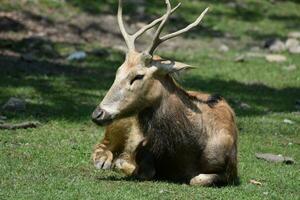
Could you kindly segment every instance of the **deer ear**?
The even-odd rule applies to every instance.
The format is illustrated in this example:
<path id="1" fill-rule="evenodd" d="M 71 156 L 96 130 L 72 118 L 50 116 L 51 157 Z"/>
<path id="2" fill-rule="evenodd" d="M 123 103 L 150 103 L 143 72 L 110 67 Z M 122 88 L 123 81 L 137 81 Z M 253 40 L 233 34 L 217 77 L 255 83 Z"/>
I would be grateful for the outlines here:
<path id="1" fill-rule="evenodd" d="M 193 68 L 189 65 L 184 63 L 174 61 L 166 60 L 160 59 L 162 60 L 153 60 L 151 65 L 157 67 L 159 72 L 161 72 L 165 74 L 174 73 L 185 70 Z"/>

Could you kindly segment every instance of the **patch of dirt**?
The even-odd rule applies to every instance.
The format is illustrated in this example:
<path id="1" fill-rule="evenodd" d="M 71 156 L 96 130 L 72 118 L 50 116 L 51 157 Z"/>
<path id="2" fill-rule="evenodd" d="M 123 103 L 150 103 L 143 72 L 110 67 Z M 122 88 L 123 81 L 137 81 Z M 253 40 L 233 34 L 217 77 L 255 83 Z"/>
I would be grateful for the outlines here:
<path id="1" fill-rule="evenodd" d="M 24 10 L 20 12 L 0 12 L 0 25 L 3 24 L 5 28 L 0 31 L 0 41 L 4 40 L 21 41 L 30 38 L 43 38 L 52 42 L 76 44 L 89 43 L 98 43 L 103 47 L 110 47 L 121 50 L 126 50 L 124 41 L 118 27 L 116 15 L 107 14 L 91 15 L 84 13 L 80 14 L 72 13 L 70 17 L 65 17 L 61 16 L 54 19 L 37 13 L 41 11 L 37 11 L 33 10 L 29 11 Z M 161 50 L 172 51 L 183 48 L 188 50 L 189 49 L 193 50 L 208 47 L 214 47 L 217 49 L 223 43 L 222 39 L 214 39 L 209 45 L 192 38 L 187 38 L 179 37 L 164 45 L 163 43 L 160 47 Z M 142 38 L 137 41 L 137 49 L 145 49 L 149 43 L 154 33 L 154 30 L 147 32 Z M 137 30 L 146 24 L 144 23 L 136 23 L 132 24 L 127 24 L 129 30 Z M 123 17 L 128 21 L 128 16 Z M 229 41 L 227 37 L 226 41 Z"/>

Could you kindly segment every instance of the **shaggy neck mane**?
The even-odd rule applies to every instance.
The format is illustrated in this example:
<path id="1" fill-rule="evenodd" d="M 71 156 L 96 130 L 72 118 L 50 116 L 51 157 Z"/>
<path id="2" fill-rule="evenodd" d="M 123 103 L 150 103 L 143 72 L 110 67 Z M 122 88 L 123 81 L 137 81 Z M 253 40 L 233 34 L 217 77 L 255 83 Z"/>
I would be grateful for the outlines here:
<path id="1" fill-rule="evenodd" d="M 140 113 L 138 117 L 140 125 L 145 135 L 147 141 L 147 145 L 150 151 L 154 153 L 155 155 L 160 156 L 166 153 L 170 156 L 170 155 L 174 155 L 176 151 L 184 149 L 183 146 L 189 146 L 194 144 L 196 140 L 193 135 L 195 132 L 195 128 L 188 118 L 189 112 L 201 112 L 193 102 L 193 97 L 189 96 L 187 92 L 178 86 L 178 85 L 171 76 L 167 75 L 168 76 L 161 80 L 159 80 L 163 89 L 163 94 L 160 102 L 156 105 L 147 108 Z"/>

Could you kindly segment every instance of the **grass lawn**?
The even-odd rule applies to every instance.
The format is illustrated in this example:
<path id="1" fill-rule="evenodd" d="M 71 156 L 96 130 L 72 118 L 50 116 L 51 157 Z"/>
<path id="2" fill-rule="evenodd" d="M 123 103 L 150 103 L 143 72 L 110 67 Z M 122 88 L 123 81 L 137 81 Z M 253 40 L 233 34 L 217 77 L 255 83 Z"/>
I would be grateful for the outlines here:
<path id="1" fill-rule="evenodd" d="M 0 31 L 0 104 L 2 105 L 11 97 L 18 97 L 26 100 L 27 104 L 24 112 L 11 112 L 1 111 L 0 114 L 6 116 L 9 123 L 39 120 L 43 125 L 35 129 L 17 130 L 0 130 L 0 199 L 177 199 L 300 199 L 300 114 L 295 107 L 296 100 L 300 100 L 300 55 L 283 52 L 288 61 L 281 63 L 269 63 L 263 58 L 252 58 L 243 62 L 234 62 L 235 56 L 249 52 L 252 46 L 257 46 L 270 37 L 285 39 L 290 31 L 300 31 L 300 4 L 296 1 L 276 1 L 246 0 L 234 8 L 225 1 L 194 1 L 182 0 L 183 5 L 182 10 L 171 23 L 190 22 L 207 4 L 211 8 L 203 27 L 194 31 L 183 38 L 203 44 L 203 48 L 178 49 L 173 51 L 160 51 L 161 55 L 191 64 L 197 68 L 184 75 L 180 82 L 185 88 L 222 94 L 236 111 L 239 134 L 239 167 L 240 185 L 217 188 L 207 188 L 162 182 L 137 182 L 128 179 L 118 172 L 96 170 L 91 162 L 91 153 L 94 145 L 101 139 L 104 129 L 93 124 L 90 119 L 91 112 L 101 100 L 112 83 L 116 69 L 124 59 L 124 54 L 112 48 L 102 48 L 101 43 L 85 42 L 78 43 L 50 42 L 53 52 L 38 51 L 34 59 L 19 58 L 13 54 L 24 55 L 31 47 L 31 41 L 3 38 Z M 111 14 L 115 13 L 116 3 L 110 0 L 99 1 L 90 5 L 83 0 L 59 1 L 29 1 L 23 5 L 12 1 L 4 0 L 0 5 L 0 12 L 25 11 L 34 8 L 34 12 L 47 16 L 55 24 L 58 18 L 64 16 L 68 18 L 74 13 L 96 17 L 98 12 Z M 255 158 L 255 152 L 280 154 L 295 158 L 296 164 L 290 165 L 269 163 Z M 101 51 L 101 55 L 89 54 L 85 60 L 78 62 L 70 62 L 63 58 L 76 49 L 89 51 L 95 48 Z M 163 4 L 148 2 L 146 12 L 155 15 L 163 12 Z M 217 40 L 225 41 L 230 40 L 228 52 L 222 52 L 210 45 Z M 18 37 L 24 33 L 6 30 L 8 34 Z M 252 179 L 262 182 L 261 186 L 248 183 Z M 284 119 L 293 120 L 293 124 L 283 123 Z M 247 109 L 240 106 L 241 102 L 250 105 Z M 127 5 L 133 16 L 136 11 Z M 296 65 L 292 70 L 287 70 L 287 66 Z"/>

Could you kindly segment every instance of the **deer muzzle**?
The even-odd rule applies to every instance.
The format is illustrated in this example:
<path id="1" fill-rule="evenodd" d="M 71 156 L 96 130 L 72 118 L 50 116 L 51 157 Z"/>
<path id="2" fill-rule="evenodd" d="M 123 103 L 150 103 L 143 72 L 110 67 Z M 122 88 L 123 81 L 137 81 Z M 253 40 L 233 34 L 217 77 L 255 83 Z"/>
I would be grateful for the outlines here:
<path id="1" fill-rule="evenodd" d="M 112 118 L 110 114 L 105 110 L 100 108 L 101 107 L 98 107 L 93 111 L 92 116 L 92 121 L 98 125 L 102 126 L 107 125 L 112 122 Z"/>

